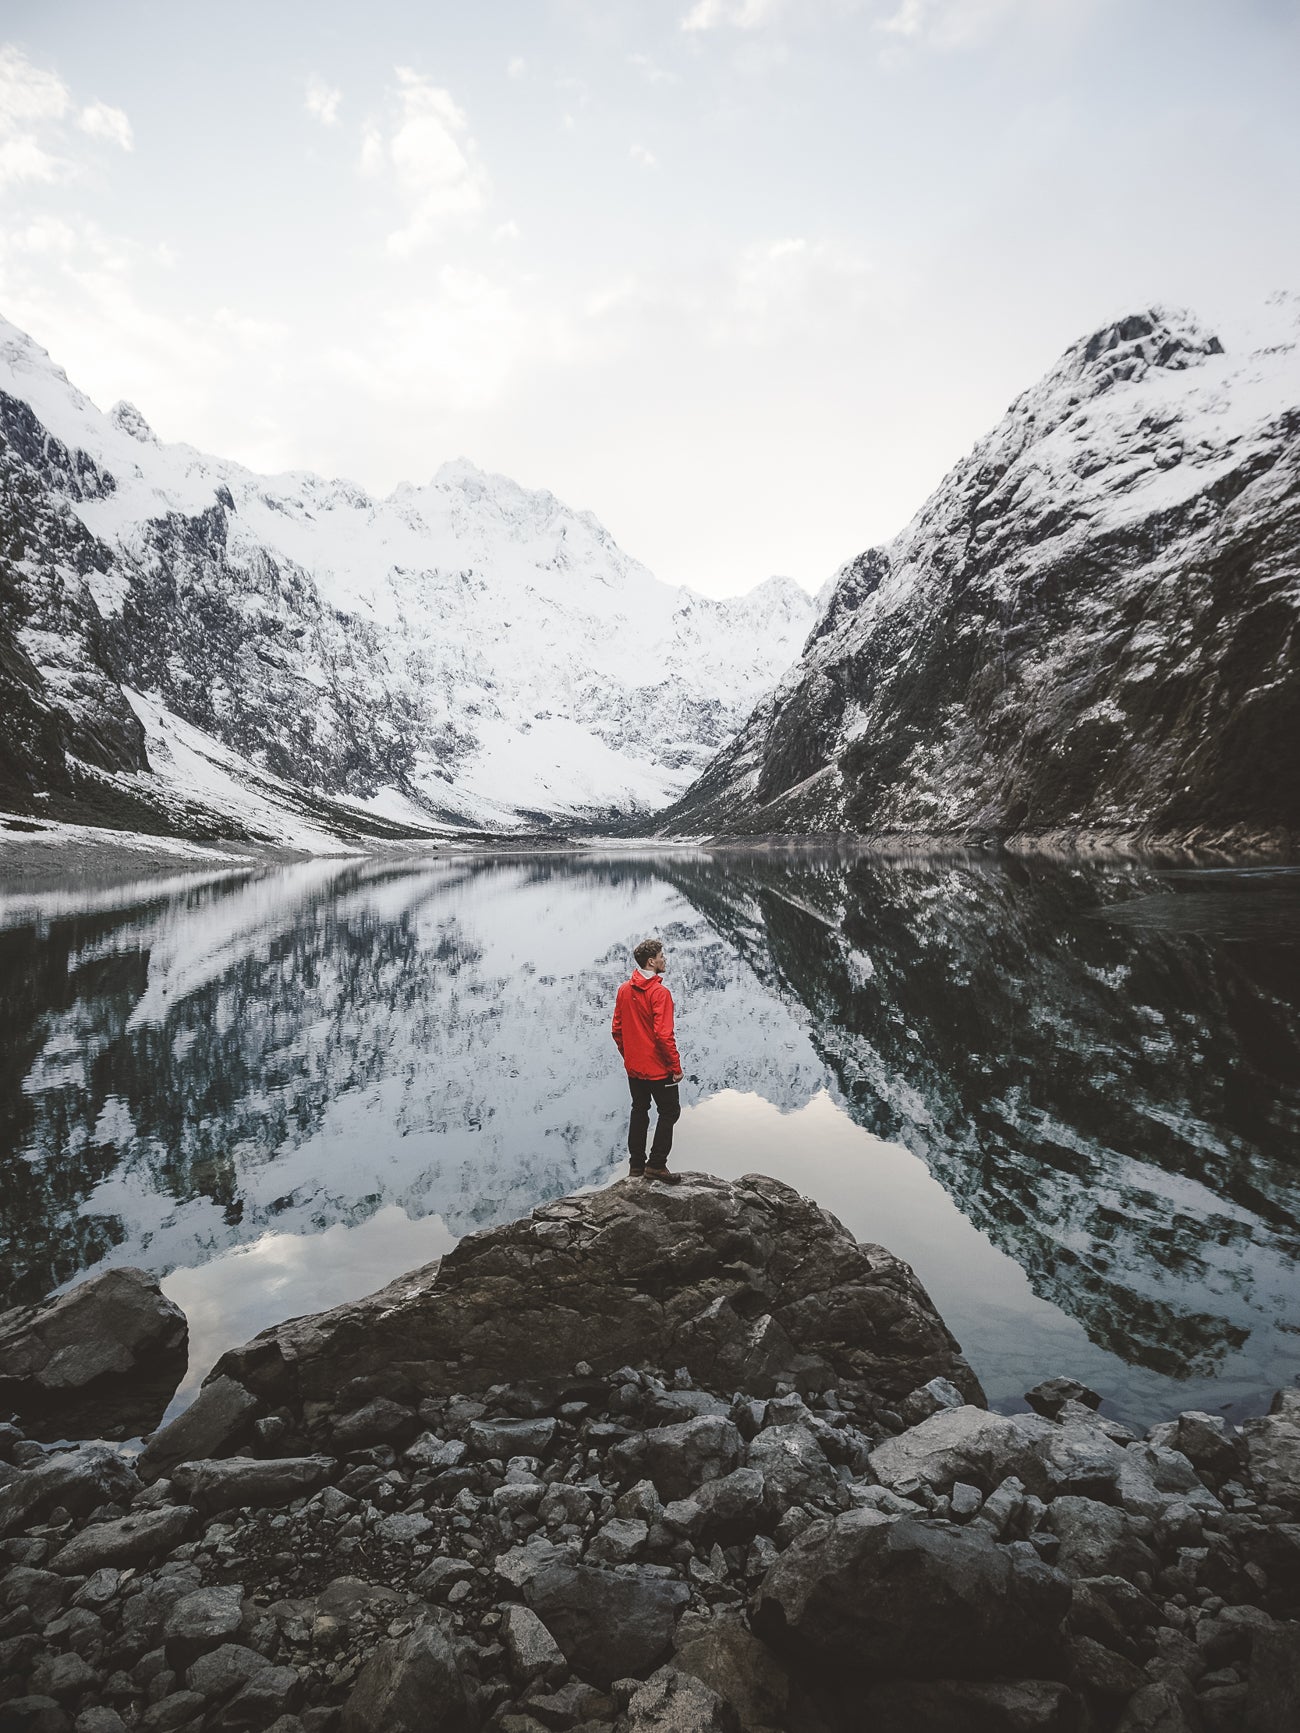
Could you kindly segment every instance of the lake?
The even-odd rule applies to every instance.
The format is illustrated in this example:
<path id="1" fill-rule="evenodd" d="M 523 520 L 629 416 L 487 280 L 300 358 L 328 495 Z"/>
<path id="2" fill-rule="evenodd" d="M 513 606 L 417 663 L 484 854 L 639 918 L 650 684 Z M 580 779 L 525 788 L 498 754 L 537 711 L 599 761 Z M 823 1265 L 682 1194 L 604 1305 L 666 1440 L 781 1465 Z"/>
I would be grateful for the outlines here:
<path id="1" fill-rule="evenodd" d="M 1192 1406 L 1241 1418 L 1300 1372 L 1300 870 L 1181 870 L 969 856 L 890 860 L 860 853 L 619 853 L 322 862 L 31 893 L 0 887 L 0 1162 L 3 1305 L 32 1300 L 113 1262 L 154 1270 L 191 1320 L 191 1366 L 175 1412 L 222 1350 L 280 1319 L 355 1297 L 446 1251 L 461 1235 L 624 1172 L 627 1090 L 608 1028 L 614 992 L 639 937 L 663 937 L 686 1077 L 674 1166 L 780 1177 L 913 1264 L 999 1408 L 1014 1409 L 1038 1378 L 1070 1373 L 1107 1395 L 1107 1412 L 1144 1425 Z"/>

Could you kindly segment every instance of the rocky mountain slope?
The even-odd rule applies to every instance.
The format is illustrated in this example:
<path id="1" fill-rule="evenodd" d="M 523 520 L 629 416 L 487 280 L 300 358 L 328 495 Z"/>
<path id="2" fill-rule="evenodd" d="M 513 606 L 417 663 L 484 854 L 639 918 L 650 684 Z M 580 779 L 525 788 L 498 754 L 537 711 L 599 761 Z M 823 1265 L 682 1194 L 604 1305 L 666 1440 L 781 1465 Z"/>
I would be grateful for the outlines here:
<path id="1" fill-rule="evenodd" d="M 863 553 L 841 570 L 801 660 L 661 824 L 669 834 L 825 834 L 985 840 L 1086 832 L 1097 838 L 1247 846 L 1293 844 L 1300 831 L 1300 440 L 1300 296 L 1278 295 L 1239 333 L 1210 331 L 1189 314 L 1156 309 L 1126 318 L 1075 344 L 954 470 L 897 539 Z"/>
<path id="2" fill-rule="evenodd" d="M 650 810 L 673 798 L 716 753 L 796 654 L 813 618 L 813 601 L 789 580 L 772 579 L 740 599 L 716 600 L 661 583 L 620 549 L 593 516 L 461 461 L 444 465 L 431 482 L 375 501 L 354 485 L 298 472 L 269 478 L 186 447 L 162 445 L 130 404 L 103 415 L 24 333 L 0 320 L 0 807 L 16 812 L 168 830 L 306 842 L 343 833 L 473 826 L 491 829 Z"/>

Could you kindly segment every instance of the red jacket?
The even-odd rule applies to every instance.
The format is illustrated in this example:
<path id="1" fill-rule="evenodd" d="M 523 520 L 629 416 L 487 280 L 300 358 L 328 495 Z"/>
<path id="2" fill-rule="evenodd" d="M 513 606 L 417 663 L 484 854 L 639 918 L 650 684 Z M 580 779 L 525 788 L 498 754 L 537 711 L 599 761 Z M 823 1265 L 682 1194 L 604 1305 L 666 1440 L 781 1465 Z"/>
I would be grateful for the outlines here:
<path id="1" fill-rule="evenodd" d="M 618 990 L 612 1024 L 612 1034 L 629 1075 L 640 1078 L 659 1079 L 680 1073 L 682 1069 L 674 1037 L 673 997 L 659 975 L 645 976 L 638 969 Z"/>

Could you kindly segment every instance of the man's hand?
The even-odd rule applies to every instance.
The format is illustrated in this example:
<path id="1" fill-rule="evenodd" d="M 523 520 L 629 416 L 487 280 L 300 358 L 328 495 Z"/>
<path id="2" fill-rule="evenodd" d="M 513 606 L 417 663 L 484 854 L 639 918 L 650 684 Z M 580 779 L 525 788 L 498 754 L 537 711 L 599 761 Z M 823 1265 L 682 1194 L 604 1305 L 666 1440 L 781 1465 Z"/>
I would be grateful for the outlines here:
<path id="1" fill-rule="evenodd" d="M 683 1076 L 683 1072 L 679 1072 L 672 1076 L 670 1080 L 674 1085 L 679 1084 L 682 1080 Z"/>

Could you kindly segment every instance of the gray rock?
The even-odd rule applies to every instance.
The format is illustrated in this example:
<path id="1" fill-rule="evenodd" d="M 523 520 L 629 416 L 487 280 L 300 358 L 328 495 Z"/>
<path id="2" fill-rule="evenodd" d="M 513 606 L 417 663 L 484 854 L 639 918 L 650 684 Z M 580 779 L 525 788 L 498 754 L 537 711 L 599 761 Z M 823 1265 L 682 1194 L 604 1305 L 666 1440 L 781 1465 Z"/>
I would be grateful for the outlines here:
<path id="1" fill-rule="evenodd" d="M 381 1519 L 376 1526 L 376 1532 L 383 1540 L 392 1544 L 409 1545 L 421 1540 L 433 1530 L 434 1524 L 430 1518 L 419 1512 L 393 1513 Z"/>
<path id="2" fill-rule="evenodd" d="M 61 1548 L 51 1562 L 51 1568 L 65 1575 L 85 1575 L 103 1567 L 123 1568 L 142 1565 L 170 1552 L 187 1538 L 196 1521 L 196 1512 L 187 1505 L 132 1512 L 119 1519 L 86 1527 Z"/>
<path id="3" fill-rule="evenodd" d="M 1246 1461 L 1246 1444 L 1244 1438 L 1223 1416 L 1194 1411 L 1185 1411 L 1174 1420 L 1154 1427 L 1147 1436 L 1150 1443 L 1179 1451 L 1215 1487 L 1240 1472 Z"/>
<path id="4" fill-rule="evenodd" d="M 964 1394 L 947 1378 L 937 1377 L 909 1393 L 898 1405 L 898 1412 L 908 1426 L 914 1425 L 942 1410 L 962 1406 L 966 1400 Z"/>
<path id="5" fill-rule="evenodd" d="M 187 1728 L 198 1720 L 207 1706 L 198 1694 L 186 1689 L 166 1696 L 146 1709 L 137 1724 L 146 1733 L 174 1733 L 175 1729 Z"/>
<path id="6" fill-rule="evenodd" d="M 207 1381 L 190 1407 L 151 1437 L 137 1462 L 140 1475 L 147 1483 L 167 1474 L 180 1462 L 220 1457 L 233 1447 L 250 1427 L 259 1407 L 255 1398 L 232 1378 L 223 1376 Z"/>
<path id="7" fill-rule="evenodd" d="M 859 1676 L 1010 1675 L 1042 1664 L 1072 1599 L 1068 1580 L 1052 1568 L 1001 1547 L 980 1530 L 939 1527 L 914 1518 L 891 1519 L 864 1508 L 813 1525 L 783 1553 L 765 1575 L 752 1605 L 753 1626 L 762 1639 L 798 1658 Z"/>
<path id="8" fill-rule="evenodd" d="M 73 1723 L 61 1706 L 51 1697 L 39 1695 L 28 1695 L 9 1699 L 3 1705 L 3 1733 L 69 1733 Z"/>
<path id="9" fill-rule="evenodd" d="M 389 1586 L 349 1577 L 339 1577 L 330 1582 L 315 1599 L 319 1611 L 346 1624 L 361 1610 L 369 1608 L 381 1610 L 400 1602 L 402 1597 Z M 460 1561 L 440 1560 L 433 1563 L 454 1564 Z M 467 1573 L 471 1567 L 461 1566 Z"/>
<path id="10" fill-rule="evenodd" d="M 169 1665 L 177 1672 L 182 1672 L 201 1654 L 234 1639 L 240 1628 L 242 1613 L 242 1592 L 238 1585 L 219 1585 L 198 1590 L 179 1598 L 167 1616 L 163 1629 L 163 1640 Z"/>
<path id="11" fill-rule="evenodd" d="M 588 1563 L 616 1565 L 632 1562 L 644 1549 L 650 1529 L 645 1522 L 633 1519 L 614 1518 L 602 1526 L 592 1538 L 587 1549 L 586 1556 Z"/>
<path id="12" fill-rule="evenodd" d="M 1136 1529 L 1133 1520 L 1123 1509 L 1080 1496 L 1063 1495 L 1049 1505 L 1045 1522 L 1060 1539 L 1059 1567 L 1072 1577 L 1134 1576 L 1139 1570 L 1154 1574 L 1159 1567 L 1158 1557 Z"/>
<path id="13" fill-rule="evenodd" d="M 684 1584 L 637 1570 L 622 1574 L 581 1565 L 555 1563 L 536 1573 L 524 1584 L 524 1599 L 543 1621 L 577 1674 L 604 1688 L 615 1678 L 643 1673 L 663 1660 L 670 1649 L 676 1615 L 690 1595 Z"/>
<path id="14" fill-rule="evenodd" d="M 403 1452 L 404 1460 L 417 1468 L 440 1470 L 458 1466 L 465 1458 L 467 1446 L 460 1440 L 445 1440 L 430 1432 L 425 1432 Z"/>
<path id="15" fill-rule="evenodd" d="M 880 1483 L 896 1491 L 918 1480 L 943 1493 L 960 1479 L 986 1493 L 1010 1475 L 1016 1475 L 1031 1490 L 1041 1494 L 1046 1482 L 1040 1454 L 1044 1437 L 1055 1429 L 1035 1416 L 1005 1416 L 969 1405 L 941 1411 L 896 1437 L 886 1440 L 870 1453 L 870 1468 Z"/>
<path id="16" fill-rule="evenodd" d="M 1146 1685 L 1129 1700 L 1116 1724 L 1115 1733 L 1200 1733 L 1201 1724 L 1192 1693 L 1185 1683 L 1180 1685 L 1162 1679 Z"/>
<path id="17" fill-rule="evenodd" d="M 66 1703 L 98 1685 L 98 1672 L 81 1656 L 73 1651 L 43 1656 L 33 1668 L 28 1681 L 31 1693 L 57 1699 Z"/>
<path id="18" fill-rule="evenodd" d="M 979 1489 L 958 1480 L 952 1487 L 950 1498 L 950 1510 L 955 1519 L 965 1519 L 975 1514 L 979 1509 L 982 1502 L 982 1496 Z"/>
<path id="19" fill-rule="evenodd" d="M 776 1523 L 793 1505 L 820 1506 L 843 1510 L 849 1502 L 847 1491 L 811 1432 L 800 1424 L 782 1424 L 764 1428 L 748 1445 L 748 1465 L 762 1478 L 762 1511 L 768 1523 Z"/>
<path id="20" fill-rule="evenodd" d="M 105 1705 L 100 1705 L 84 1709 L 76 1718 L 74 1725 L 74 1733 L 126 1733 L 125 1724 L 117 1711 Z"/>
<path id="21" fill-rule="evenodd" d="M 70 1584 L 59 1574 L 29 1566 L 17 1565 L 0 1574 L 0 1608 L 7 1612 L 25 1609 L 37 1629 L 41 1629 L 58 1614 L 69 1594 Z"/>
<path id="22" fill-rule="evenodd" d="M 186 1669 L 186 1681 L 189 1688 L 208 1700 L 221 1701 L 241 1690 L 258 1674 L 267 1668 L 268 1662 L 261 1654 L 245 1645 L 223 1641 L 195 1657 Z"/>
<path id="23" fill-rule="evenodd" d="M 405 1636 L 381 1642 L 367 1661 L 343 1710 L 339 1733 L 467 1733 L 479 1724 L 468 1697 L 450 1615 L 436 1614 L 423 1621 Z"/>
<path id="24" fill-rule="evenodd" d="M 566 1564 L 573 1561 L 574 1553 L 571 1547 L 554 1543 L 538 1536 L 521 1546 L 510 1549 L 496 1557 L 494 1568 L 498 1577 L 513 1588 L 522 1590 L 535 1575 L 555 1564 Z"/>
<path id="25" fill-rule="evenodd" d="M 789 1724 L 791 1681 L 788 1669 L 737 1617 L 717 1617 L 704 1621 L 693 1621 L 687 1614 L 679 1624 L 673 1666 L 698 1678 L 732 1708 L 746 1733 L 783 1733 Z"/>
<path id="26" fill-rule="evenodd" d="M 568 1661 L 542 1620 L 528 1606 L 510 1605 L 504 1609 L 501 1624 L 501 1638 L 505 1649 L 511 1676 L 517 1686 L 522 1689 L 541 1679 L 556 1684 L 569 1673 Z"/>
<path id="27" fill-rule="evenodd" d="M 738 1724 L 735 1715 L 717 1694 L 696 1676 L 670 1665 L 662 1667 L 637 1687 L 630 1697 L 623 1726 L 627 1733 L 737 1733 Z"/>
<path id="28" fill-rule="evenodd" d="M 1252 1733 L 1294 1733 L 1300 1700 L 1300 1621 L 1275 1624 L 1271 1629 L 1256 1631 L 1252 1645 L 1246 1704 L 1246 1725 Z"/>
<path id="29" fill-rule="evenodd" d="M 1080 1725 L 1080 1703 L 1066 1685 L 1052 1681 L 1033 1679 L 990 1681 L 945 1679 L 928 1681 L 898 1680 L 873 1684 L 858 1702 L 863 1726 L 912 1733 L 1020 1733 L 1076 1733 Z"/>
<path id="30" fill-rule="evenodd" d="M 383 1443 L 396 1442 L 410 1437 L 418 1425 L 415 1411 L 380 1395 L 332 1424 L 331 1437 L 334 1448 L 342 1453 Z"/>
<path id="31" fill-rule="evenodd" d="M 692 1499 L 701 1512 L 701 1531 L 728 1542 L 751 1536 L 763 1509 L 765 1482 L 761 1468 L 750 1466 L 737 1469 L 718 1479 L 707 1482 L 696 1491 Z"/>
<path id="32" fill-rule="evenodd" d="M 665 1501 L 685 1497 L 706 1481 L 720 1478 L 739 1466 L 745 1447 L 737 1427 L 728 1419 L 717 1416 L 703 1416 L 680 1423 L 648 1430 L 618 1444 L 610 1454 L 613 1465 L 623 1478 L 633 1480 L 648 1476 Z"/>
<path id="33" fill-rule="evenodd" d="M 115 1414 L 130 1409 L 132 1418 L 142 1418 L 141 1431 L 155 1424 L 159 1395 L 163 1407 L 184 1372 L 188 1329 L 183 1311 L 163 1295 L 156 1279 L 138 1268 L 115 1268 L 85 1280 L 52 1301 L 0 1315 L 0 1410 L 15 1413 L 24 1426 L 48 1416 L 81 1417 L 80 1436 L 88 1431 L 121 1435 L 110 1419 L 106 1426 L 92 1424 L 99 1403 Z M 140 1416 L 133 1411 L 138 1401 L 144 1402 Z"/>
<path id="34" fill-rule="evenodd" d="M 477 1420 L 471 1423 L 466 1433 L 466 1443 L 471 1454 L 483 1458 L 496 1458 L 504 1461 L 516 1455 L 542 1456 L 549 1450 L 558 1425 L 554 1418 L 543 1417 L 526 1420 Z"/>
<path id="35" fill-rule="evenodd" d="M 646 1424 L 653 1426 L 675 1424 L 693 1418 L 709 1415 L 729 1417 L 731 1405 L 706 1391 L 693 1389 L 677 1390 L 652 1390 L 646 1398 L 644 1410 Z"/>
<path id="36" fill-rule="evenodd" d="M 1300 1386 L 1278 1391 L 1268 1415 L 1246 1421 L 1243 1427 L 1247 1446 L 1250 1475 L 1267 1499 L 1293 1511 L 1300 1511 Z"/>
<path id="37" fill-rule="evenodd" d="M 634 1361 L 685 1366 L 698 1386 L 762 1394 L 786 1374 L 811 1391 L 856 1381 L 895 1398 L 940 1375 L 979 1401 L 979 1384 L 912 1271 L 881 1247 L 858 1246 L 840 1222 L 778 1181 L 752 1175 L 734 1183 L 704 1173 L 673 1189 L 622 1184 L 543 1205 L 526 1219 L 466 1236 L 438 1265 L 408 1275 L 368 1299 L 282 1325 L 224 1356 L 217 1367 L 250 1389 L 268 1409 L 289 1401 L 337 1403 L 351 1380 L 417 1361 L 430 1397 L 526 1379 L 568 1381 L 579 1357 L 603 1374 Z"/>
<path id="38" fill-rule="evenodd" d="M 331 1475 L 336 1465 L 332 1458 L 318 1455 L 264 1460 L 242 1457 L 180 1463 L 171 1477 L 199 1510 L 207 1514 L 244 1506 L 265 1508 L 287 1503 L 314 1490 Z"/>
<path id="39" fill-rule="evenodd" d="M 281 1714 L 296 1707 L 302 1695 L 302 1682 L 296 1670 L 290 1667 L 265 1665 L 207 1721 L 211 1733 L 263 1733 Z"/>
<path id="40" fill-rule="evenodd" d="M 1095 1696 L 1114 1704 L 1124 1702 L 1148 1682 L 1147 1676 L 1136 1664 L 1095 1639 L 1077 1634 L 1067 1644 L 1069 1676 L 1073 1682 Z"/>
<path id="41" fill-rule="evenodd" d="M 1051 1419 L 1057 1419 L 1067 1403 L 1074 1402 L 1093 1410 L 1099 1408 L 1102 1396 L 1073 1378 L 1058 1376 L 1041 1382 L 1025 1393 L 1025 1399 L 1037 1413 Z"/>
<path id="42" fill-rule="evenodd" d="M 106 1445 L 90 1444 L 68 1452 L 53 1453 L 23 1472 L 8 1485 L 0 1489 L 0 1537 L 11 1535 L 36 1524 L 58 1505 L 74 1516 L 86 1514 L 103 1503 L 128 1503 L 140 1489 L 140 1482 L 132 1469 Z"/>

